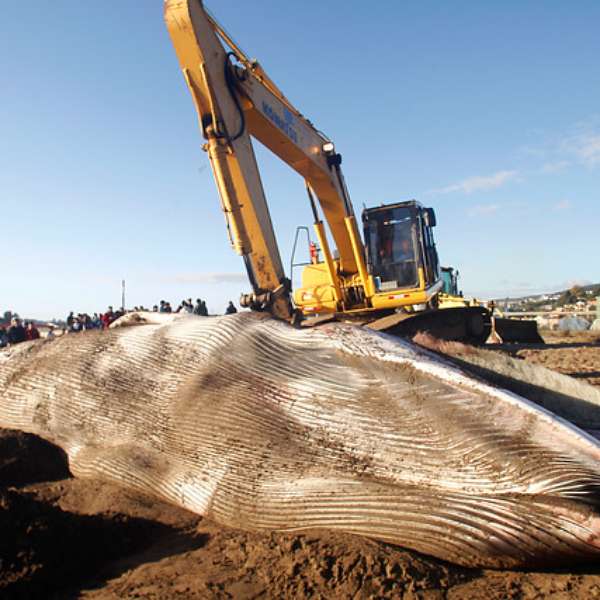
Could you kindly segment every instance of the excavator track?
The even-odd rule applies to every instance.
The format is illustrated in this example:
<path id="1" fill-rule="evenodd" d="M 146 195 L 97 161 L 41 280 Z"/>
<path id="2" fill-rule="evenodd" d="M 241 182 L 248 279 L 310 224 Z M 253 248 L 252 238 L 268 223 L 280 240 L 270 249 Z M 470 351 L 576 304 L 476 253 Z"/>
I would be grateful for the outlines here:
<path id="1" fill-rule="evenodd" d="M 473 307 L 461 307 L 424 311 L 416 313 L 394 313 L 365 324 L 366 327 L 400 337 L 412 337 L 418 333 L 427 333 L 439 339 L 465 342 L 471 344 L 483 344 L 489 337 L 491 330 L 491 314 L 489 310 L 483 307 L 477 306 Z"/>
<path id="2" fill-rule="evenodd" d="M 332 321 L 348 322 L 399 337 L 411 338 L 420 333 L 426 333 L 438 339 L 461 342 L 473 345 L 489 343 L 514 343 L 539 344 L 544 342 L 538 331 L 536 322 L 531 320 L 521 320 L 493 317 L 491 311 L 482 306 L 465 306 L 423 311 L 415 313 L 401 312 L 392 312 L 375 319 L 367 312 L 350 317 L 345 313 L 326 314 L 305 319 L 301 322 L 300 327 L 313 327 Z"/>

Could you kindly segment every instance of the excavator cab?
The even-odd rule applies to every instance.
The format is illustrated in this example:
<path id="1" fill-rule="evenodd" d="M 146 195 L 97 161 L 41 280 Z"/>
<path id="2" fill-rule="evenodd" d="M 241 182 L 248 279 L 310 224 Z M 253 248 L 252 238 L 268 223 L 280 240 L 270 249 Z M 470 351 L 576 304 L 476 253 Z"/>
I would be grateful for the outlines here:
<path id="1" fill-rule="evenodd" d="M 362 217 L 367 267 L 373 282 L 372 306 L 376 309 L 393 309 L 404 306 L 427 305 L 442 288 L 441 272 L 433 232 L 436 222 L 434 210 L 426 207 L 414 200 L 365 209 Z"/>
<path id="2" fill-rule="evenodd" d="M 458 296 L 462 296 L 461 291 L 459 294 L 458 286 L 458 282 L 459 272 L 452 267 L 442 267 L 443 293 L 447 295 Z"/>
<path id="3" fill-rule="evenodd" d="M 396 290 L 421 288 L 436 284 L 440 278 L 439 263 L 432 230 L 435 223 L 435 216 L 433 209 L 425 208 L 414 200 L 363 210 L 362 217 L 368 269 L 373 278 L 376 292 L 386 292 Z"/>

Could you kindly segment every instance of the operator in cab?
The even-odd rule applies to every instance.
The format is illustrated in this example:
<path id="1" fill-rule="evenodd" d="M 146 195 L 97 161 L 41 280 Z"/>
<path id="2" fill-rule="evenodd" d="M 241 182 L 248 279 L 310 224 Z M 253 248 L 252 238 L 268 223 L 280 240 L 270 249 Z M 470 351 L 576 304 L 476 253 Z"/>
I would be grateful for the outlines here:
<path id="1" fill-rule="evenodd" d="M 396 287 L 409 287 L 417 284 L 416 262 L 410 224 L 392 224 L 385 221 L 380 229 L 381 244 L 379 250 L 379 270 L 383 281 L 396 281 Z"/>
<path id="2" fill-rule="evenodd" d="M 407 235 L 404 235 L 401 239 L 399 251 L 396 258 L 398 265 L 398 281 L 400 286 L 409 286 L 415 284 L 417 278 L 414 248 L 410 234 L 410 230 L 408 230 Z"/>

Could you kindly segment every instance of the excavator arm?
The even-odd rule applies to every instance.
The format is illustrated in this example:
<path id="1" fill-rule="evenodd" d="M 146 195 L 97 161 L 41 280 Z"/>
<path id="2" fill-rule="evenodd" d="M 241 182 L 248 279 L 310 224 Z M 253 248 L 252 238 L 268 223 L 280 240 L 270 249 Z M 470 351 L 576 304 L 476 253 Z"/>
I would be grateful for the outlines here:
<path id="1" fill-rule="evenodd" d="M 305 179 L 314 212 L 317 232 L 337 302 L 344 303 L 337 272 L 347 275 L 358 274 L 365 290 L 368 285 L 364 251 L 340 167 L 341 159 L 330 140 L 321 133 L 289 102 L 256 61 L 249 60 L 231 38 L 206 10 L 200 0 L 165 0 L 165 19 L 185 79 L 197 110 L 200 128 L 206 141 L 203 147 L 208 153 L 234 250 L 243 256 L 254 293 L 245 299 L 245 305 L 270 310 L 276 317 L 287 318 L 291 317 L 290 283 L 285 276 L 250 136 L 257 139 Z M 331 257 L 323 224 L 319 219 L 313 196 L 317 199 L 338 250 L 339 260 L 336 265 Z"/>

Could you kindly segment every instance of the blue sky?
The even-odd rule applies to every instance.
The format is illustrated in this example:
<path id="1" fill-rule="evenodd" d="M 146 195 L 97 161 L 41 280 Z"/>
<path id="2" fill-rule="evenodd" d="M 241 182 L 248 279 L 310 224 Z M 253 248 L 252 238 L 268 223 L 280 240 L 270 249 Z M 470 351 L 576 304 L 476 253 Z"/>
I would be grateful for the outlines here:
<path id="1" fill-rule="evenodd" d="M 600 227 L 600 2 L 363 2 L 347 1 L 284 3 L 265 0 L 248 3 L 210 0 L 205 3 L 250 56 L 258 58 L 291 101 L 336 143 L 355 208 L 414 198 L 434 207 L 438 215 L 437 244 L 442 263 L 459 267 L 465 292 L 490 297 L 557 289 L 574 281 L 600 281 L 600 263 L 596 237 Z M 87 2 L 59 0 L 52 3 L 6 3 L 0 23 L 1 108 L 0 115 L 0 208 L 4 216 L 0 310 L 11 309 L 28 316 L 46 318 L 63 315 L 69 310 L 94 312 L 119 303 L 121 278 L 127 280 L 128 304 L 151 305 L 164 297 L 176 304 L 182 297 L 206 298 L 211 311 L 223 311 L 227 300 L 248 289 L 241 259 L 230 250 L 217 195 L 193 107 L 162 18 L 162 2 L 126 0 Z M 288 263 L 295 226 L 311 222 L 302 179 L 262 148 L 256 148 L 284 262 Z"/>

